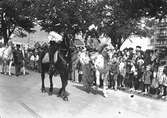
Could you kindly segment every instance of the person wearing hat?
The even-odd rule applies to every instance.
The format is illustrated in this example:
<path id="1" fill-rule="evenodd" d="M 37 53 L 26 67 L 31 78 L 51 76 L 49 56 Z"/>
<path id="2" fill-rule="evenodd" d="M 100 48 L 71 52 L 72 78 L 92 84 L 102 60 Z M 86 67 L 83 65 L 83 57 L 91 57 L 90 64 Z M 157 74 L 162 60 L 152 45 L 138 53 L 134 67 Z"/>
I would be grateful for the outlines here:
<path id="1" fill-rule="evenodd" d="M 59 49 L 60 45 L 60 43 L 63 39 L 62 36 L 57 33 L 53 31 L 52 30 L 49 34 L 48 38 L 49 40 L 49 45 L 50 43 L 49 48 L 49 61 L 51 66 L 50 67 L 49 72 L 53 71 L 54 67 L 54 56 L 55 52 Z"/>
<path id="2" fill-rule="evenodd" d="M 143 74 L 142 81 L 143 79 L 144 84 L 144 88 L 145 94 L 148 94 L 150 91 L 150 87 L 153 77 L 153 75 L 151 71 L 151 65 L 147 65 L 146 68 L 146 70 Z"/>
<path id="3" fill-rule="evenodd" d="M 133 48 L 130 47 L 128 51 L 129 51 L 129 54 L 128 59 L 132 60 L 134 53 L 133 52 Z"/>
<path id="4" fill-rule="evenodd" d="M 22 65 L 23 57 L 22 51 L 20 49 L 20 45 L 18 44 L 16 44 L 16 50 L 14 50 L 13 54 L 14 52 L 14 58 L 15 70 L 15 74 L 17 77 L 20 73 L 20 70 Z"/>
<path id="5" fill-rule="evenodd" d="M 141 51 L 141 46 L 136 46 L 136 51 Z"/>

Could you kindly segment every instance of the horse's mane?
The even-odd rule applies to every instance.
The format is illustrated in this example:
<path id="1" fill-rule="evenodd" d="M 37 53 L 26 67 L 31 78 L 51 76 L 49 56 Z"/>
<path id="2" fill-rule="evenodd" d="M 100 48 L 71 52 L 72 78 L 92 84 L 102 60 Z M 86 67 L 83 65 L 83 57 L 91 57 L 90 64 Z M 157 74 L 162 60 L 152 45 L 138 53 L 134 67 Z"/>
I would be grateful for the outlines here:
<path id="1" fill-rule="evenodd" d="M 100 53 L 102 53 L 103 50 L 105 50 L 103 49 L 109 45 L 106 44 L 102 44 L 104 45 L 99 46 L 98 51 Z"/>

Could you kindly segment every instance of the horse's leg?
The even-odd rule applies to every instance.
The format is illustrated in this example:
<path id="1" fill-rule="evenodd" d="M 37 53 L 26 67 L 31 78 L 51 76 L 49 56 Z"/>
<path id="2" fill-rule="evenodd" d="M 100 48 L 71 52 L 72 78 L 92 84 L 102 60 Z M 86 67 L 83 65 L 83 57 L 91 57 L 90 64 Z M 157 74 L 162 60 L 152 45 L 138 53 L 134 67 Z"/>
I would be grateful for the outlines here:
<path id="1" fill-rule="evenodd" d="M 23 75 L 26 75 L 25 66 L 25 61 L 23 61 L 23 68 L 22 66 L 23 71 Z"/>
<path id="2" fill-rule="evenodd" d="M 62 88 L 61 87 L 58 93 L 57 97 L 61 97 L 62 92 Z"/>
<path id="3" fill-rule="evenodd" d="M 100 73 L 97 69 L 95 75 L 96 73 L 96 88 L 95 86 L 96 93 L 100 85 Z"/>
<path id="4" fill-rule="evenodd" d="M 2 72 L 0 73 L 4 74 L 4 61 L 2 59 L 2 68 L 1 66 Z"/>
<path id="5" fill-rule="evenodd" d="M 59 92 L 60 92 L 61 95 L 64 101 L 68 101 L 68 97 L 66 93 L 66 90 L 65 90 L 68 83 L 68 73 L 62 73 L 60 74 L 62 85 L 62 87 Z"/>
<path id="6" fill-rule="evenodd" d="M 5 59 L 4 64 L 4 74 L 8 75 L 7 74 L 7 61 Z"/>
<path id="7" fill-rule="evenodd" d="M 9 64 L 9 76 L 11 76 L 11 69 L 13 61 L 10 61 Z"/>
<path id="8" fill-rule="evenodd" d="M 52 80 L 53 74 L 49 74 L 50 84 L 49 95 L 52 95 L 53 89 L 53 81 Z"/>
<path id="9" fill-rule="evenodd" d="M 44 78 L 45 80 L 45 72 L 42 71 L 41 74 L 42 85 L 41 88 L 41 92 L 44 93 L 46 92 L 45 87 Z"/>

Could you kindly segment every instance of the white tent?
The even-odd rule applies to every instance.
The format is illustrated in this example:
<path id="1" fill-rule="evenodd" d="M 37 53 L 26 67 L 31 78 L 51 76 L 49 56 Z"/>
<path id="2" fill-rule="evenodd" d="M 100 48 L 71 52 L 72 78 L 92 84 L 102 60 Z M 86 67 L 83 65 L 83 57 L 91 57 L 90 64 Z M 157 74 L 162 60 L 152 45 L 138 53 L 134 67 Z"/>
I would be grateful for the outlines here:
<path id="1" fill-rule="evenodd" d="M 151 45 L 151 39 L 149 38 L 134 36 L 132 36 L 128 38 L 122 45 L 120 49 L 122 50 L 126 48 L 132 47 L 134 50 L 136 47 L 137 46 L 141 46 L 142 50 L 151 49 L 153 49 L 153 45 Z"/>

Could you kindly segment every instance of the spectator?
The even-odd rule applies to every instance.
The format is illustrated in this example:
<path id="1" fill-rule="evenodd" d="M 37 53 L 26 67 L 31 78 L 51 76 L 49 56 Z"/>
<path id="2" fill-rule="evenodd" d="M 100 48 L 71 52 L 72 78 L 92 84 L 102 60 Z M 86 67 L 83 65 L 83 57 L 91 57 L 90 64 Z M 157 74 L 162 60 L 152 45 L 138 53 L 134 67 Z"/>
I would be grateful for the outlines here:
<path id="1" fill-rule="evenodd" d="M 161 97 L 166 99 L 167 97 L 167 66 L 165 66 L 163 72 L 163 97 Z"/>
<path id="2" fill-rule="evenodd" d="M 14 52 L 14 58 L 15 70 L 15 74 L 17 77 L 20 73 L 21 67 L 22 67 L 23 57 L 22 51 L 20 50 L 20 46 L 18 43 L 16 46 L 16 50 Z"/>
<path id="3" fill-rule="evenodd" d="M 143 74 L 142 81 L 143 79 L 144 85 L 145 94 L 148 94 L 150 91 L 150 87 L 152 80 L 153 75 L 152 74 L 151 69 L 151 65 L 147 65 L 146 70 Z"/>

